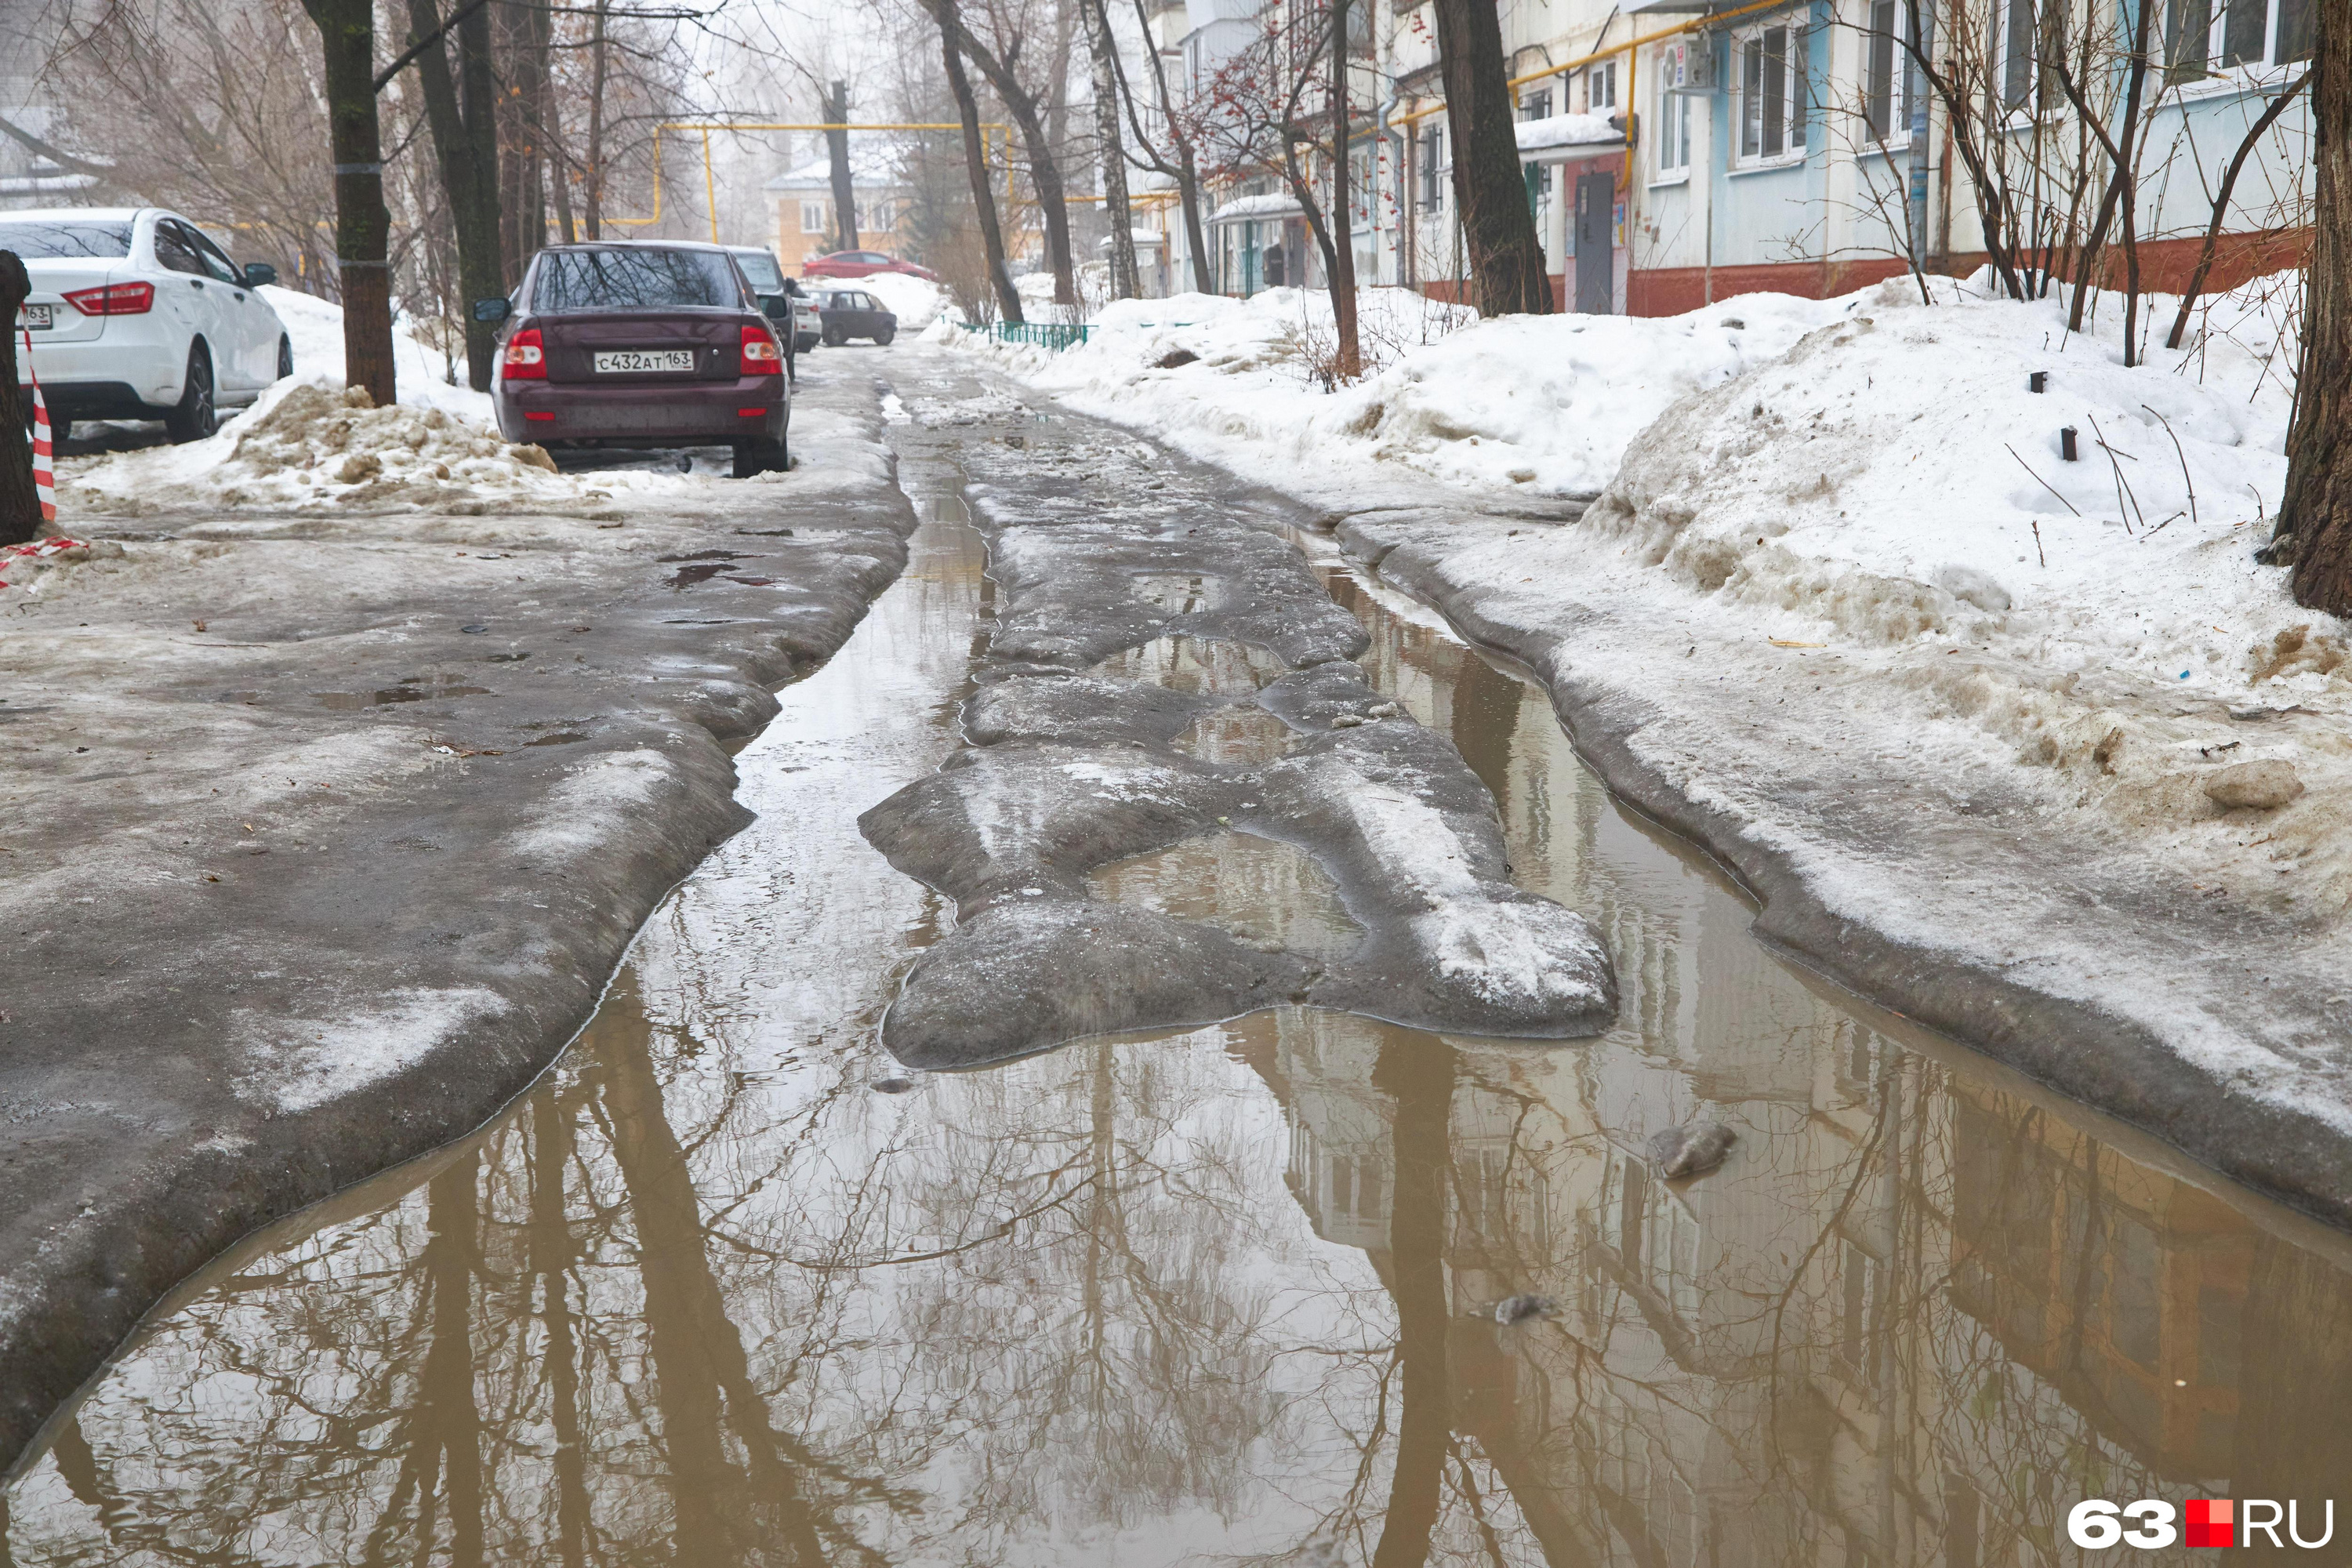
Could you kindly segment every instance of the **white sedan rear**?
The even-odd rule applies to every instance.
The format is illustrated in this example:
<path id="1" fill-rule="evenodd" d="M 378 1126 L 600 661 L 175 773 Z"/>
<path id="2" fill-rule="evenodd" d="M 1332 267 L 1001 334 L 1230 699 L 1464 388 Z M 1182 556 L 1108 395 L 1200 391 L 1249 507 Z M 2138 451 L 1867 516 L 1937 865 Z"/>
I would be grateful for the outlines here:
<path id="1" fill-rule="evenodd" d="M 38 379 L 60 439 L 72 420 L 163 420 L 175 441 L 203 438 L 216 427 L 219 408 L 249 405 L 270 383 L 292 372 L 290 339 L 257 288 L 276 278 L 267 264 L 239 267 L 191 221 L 167 210 L 142 208 L 0 212 L 0 249 L 13 250 L 24 260 L 33 286 L 18 330 L 31 341 L 30 369 Z"/>

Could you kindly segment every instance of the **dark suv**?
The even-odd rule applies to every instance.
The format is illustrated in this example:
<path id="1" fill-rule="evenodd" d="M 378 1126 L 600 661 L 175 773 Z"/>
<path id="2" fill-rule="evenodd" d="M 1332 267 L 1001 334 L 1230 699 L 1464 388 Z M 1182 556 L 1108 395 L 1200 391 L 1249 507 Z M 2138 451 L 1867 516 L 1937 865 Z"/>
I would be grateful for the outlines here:
<path id="1" fill-rule="evenodd" d="M 733 258 L 720 247 L 698 244 L 621 242 L 551 247 L 535 255 L 512 299 L 477 301 L 476 319 L 504 322 L 492 395 L 500 432 L 509 441 L 624 447 L 731 447 L 738 479 L 787 467 L 791 391 L 784 348 Z"/>
<path id="2" fill-rule="evenodd" d="M 895 336 L 897 319 L 871 292 L 854 289 L 835 289 L 817 298 L 824 343 L 836 347 L 852 338 L 867 338 L 878 345 L 888 345 Z"/>

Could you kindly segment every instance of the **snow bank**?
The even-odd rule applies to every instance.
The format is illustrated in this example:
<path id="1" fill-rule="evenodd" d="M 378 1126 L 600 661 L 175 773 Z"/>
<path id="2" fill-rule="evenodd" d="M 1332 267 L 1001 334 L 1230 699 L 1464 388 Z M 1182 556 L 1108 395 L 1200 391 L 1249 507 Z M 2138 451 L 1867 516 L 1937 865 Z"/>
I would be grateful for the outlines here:
<path id="1" fill-rule="evenodd" d="M 1360 331 L 1371 375 L 1328 393 L 1338 341 L 1327 294 L 1282 288 L 1243 300 L 1195 294 L 1116 303 L 1098 313 L 1088 344 L 1060 354 L 971 338 L 964 344 L 1082 410 L 1161 433 L 1194 455 L 1246 470 L 1271 463 L 1287 478 L 1362 479 L 1368 461 L 1456 485 L 1590 496 L 1608 482 L 1631 441 L 1677 396 L 1720 384 L 1784 353 L 1808 331 L 1841 317 L 1843 305 L 1774 295 L 1745 296 L 1673 321 L 1566 315 L 1477 321 L 1474 312 L 1392 288 L 1360 291 Z"/>
<path id="2" fill-rule="evenodd" d="M 284 324 L 292 350 L 296 376 L 339 386 L 344 384 L 343 312 L 341 305 L 274 284 L 259 289 Z M 394 336 L 397 400 L 402 403 L 441 409 L 479 424 L 489 425 L 494 418 L 488 395 L 473 391 L 467 382 L 464 362 L 457 363 L 457 385 L 448 384 L 449 364 L 443 355 L 417 339 L 404 319 L 395 321 Z"/>
<path id="3" fill-rule="evenodd" d="M 940 286 L 906 273 L 877 272 L 848 285 L 869 291 L 898 319 L 898 331 L 910 334 L 929 328 L 940 314 L 945 299 Z"/>

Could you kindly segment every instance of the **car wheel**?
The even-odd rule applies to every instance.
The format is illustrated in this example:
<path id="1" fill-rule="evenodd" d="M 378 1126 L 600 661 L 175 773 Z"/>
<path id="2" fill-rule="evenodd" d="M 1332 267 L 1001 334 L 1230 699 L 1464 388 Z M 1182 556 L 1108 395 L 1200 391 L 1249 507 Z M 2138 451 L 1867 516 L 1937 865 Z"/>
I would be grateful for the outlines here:
<path id="1" fill-rule="evenodd" d="M 826 346 L 836 347 L 843 346 L 846 340 L 839 329 L 827 326 L 823 332 L 823 341 Z"/>
<path id="2" fill-rule="evenodd" d="M 293 351 L 289 338 L 281 336 L 278 353 L 277 379 L 291 378 L 294 373 Z"/>
<path id="3" fill-rule="evenodd" d="M 875 334 L 873 341 L 878 346 L 887 346 L 892 342 L 895 335 L 895 329 L 885 329 Z"/>
<path id="4" fill-rule="evenodd" d="M 177 444 L 207 438 L 216 431 L 218 425 L 211 365 L 203 343 L 192 345 L 182 400 L 164 417 L 168 437 Z"/>
<path id="5" fill-rule="evenodd" d="M 744 480 L 771 470 L 782 471 L 788 465 L 788 447 L 784 440 L 752 440 L 735 443 L 733 449 L 732 478 Z"/>

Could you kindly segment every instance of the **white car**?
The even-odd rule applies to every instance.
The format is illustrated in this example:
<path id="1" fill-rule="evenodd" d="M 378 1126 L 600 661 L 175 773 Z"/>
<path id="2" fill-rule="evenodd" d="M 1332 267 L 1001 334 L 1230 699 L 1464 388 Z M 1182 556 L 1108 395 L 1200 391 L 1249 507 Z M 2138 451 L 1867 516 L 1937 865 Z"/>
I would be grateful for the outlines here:
<path id="1" fill-rule="evenodd" d="M 191 221 L 166 210 L 142 208 L 0 212 L 0 249 L 14 250 L 25 262 L 33 286 L 18 330 L 30 336 L 32 373 L 39 379 L 58 440 L 76 419 L 163 420 L 175 441 L 200 439 L 215 431 L 220 408 L 249 405 L 275 380 L 292 374 L 291 344 L 283 324 L 258 289 L 277 276 L 267 263 L 239 267 Z"/>

